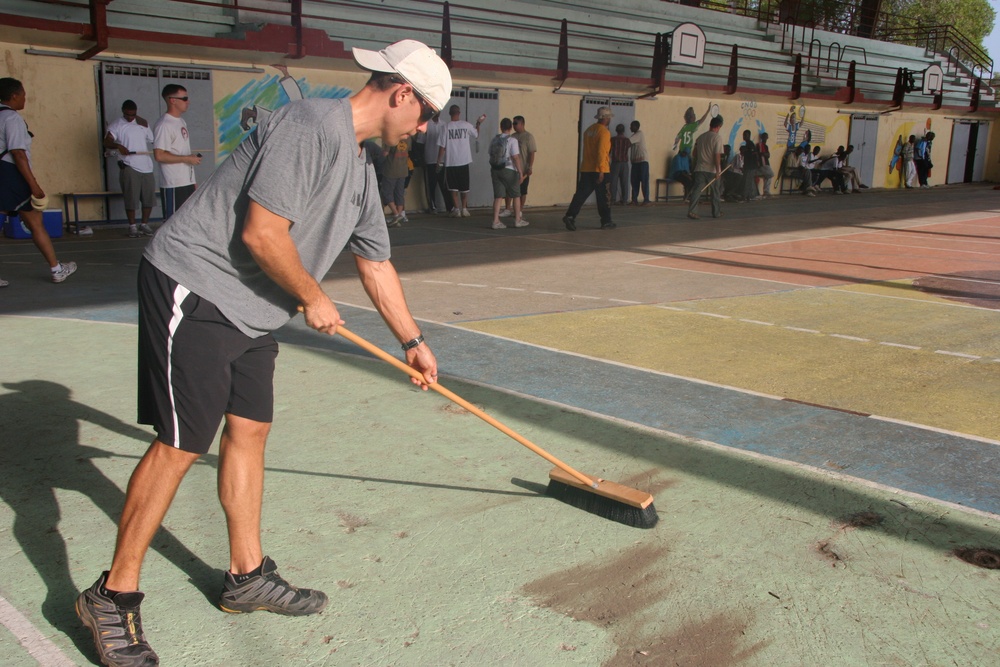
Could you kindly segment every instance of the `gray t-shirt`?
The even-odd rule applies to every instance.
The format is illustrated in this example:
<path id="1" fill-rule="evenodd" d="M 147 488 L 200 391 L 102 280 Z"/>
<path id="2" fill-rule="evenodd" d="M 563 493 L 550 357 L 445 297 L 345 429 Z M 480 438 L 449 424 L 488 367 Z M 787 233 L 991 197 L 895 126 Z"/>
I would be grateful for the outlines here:
<path id="1" fill-rule="evenodd" d="M 191 291 L 215 304 L 234 325 L 249 336 L 256 338 L 280 327 L 296 314 L 298 302 L 264 273 L 241 240 L 245 216 L 251 199 L 269 211 L 291 221 L 290 234 L 306 270 L 317 280 L 321 280 L 344 247 L 365 259 L 381 262 L 390 258 L 390 246 L 374 172 L 358 149 L 349 100 L 310 99 L 290 103 L 275 112 L 241 143 L 194 195 L 158 230 L 143 254 L 153 265 Z"/>

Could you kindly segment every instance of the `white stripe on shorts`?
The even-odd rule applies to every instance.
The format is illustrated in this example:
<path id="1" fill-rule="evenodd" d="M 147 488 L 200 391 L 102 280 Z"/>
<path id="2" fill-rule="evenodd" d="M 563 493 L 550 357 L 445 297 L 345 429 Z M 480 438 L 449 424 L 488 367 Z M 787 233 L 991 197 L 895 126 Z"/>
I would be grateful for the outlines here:
<path id="1" fill-rule="evenodd" d="M 171 408 L 171 417 L 173 424 L 174 442 L 168 444 L 180 449 L 180 438 L 179 423 L 175 403 L 172 379 L 172 352 L 174 335 L 184 316 L 181 307 L 186 297 L 190 294 L 190 290 L 178 283 L 174 291 L 173 296 L 172 316 L 168 326 L 167 357 L 167 382 Z"/>

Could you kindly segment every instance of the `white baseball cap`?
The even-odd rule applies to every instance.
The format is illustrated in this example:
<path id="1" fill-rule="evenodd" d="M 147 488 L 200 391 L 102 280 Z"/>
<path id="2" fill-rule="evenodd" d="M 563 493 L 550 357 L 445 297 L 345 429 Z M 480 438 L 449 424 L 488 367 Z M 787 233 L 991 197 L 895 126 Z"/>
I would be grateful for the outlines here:
<path id="1" fill-rule="evenodd" d="M 614 115 L 610 108 L 602 106 L 598 110 L 594 118 L 599 120 L 607 118 L 613 118 Z"/>
<path id="2" fill-rule="evenodd" d="M 358 65 L 367 70 L 375 72 L 389 72 L 397 74 L 434 108 L 440 112 L 451 96 L 452 80 L 448 67 L 433 49 L 418 41 L 406 39 L 390 45 L 380 51 L 352 48 L 353 55 Z"/>

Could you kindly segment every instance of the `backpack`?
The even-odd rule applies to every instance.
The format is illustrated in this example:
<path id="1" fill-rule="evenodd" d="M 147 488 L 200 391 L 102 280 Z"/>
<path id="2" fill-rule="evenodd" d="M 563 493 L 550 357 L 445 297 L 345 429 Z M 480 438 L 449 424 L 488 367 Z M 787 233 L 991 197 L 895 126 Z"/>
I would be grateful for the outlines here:
<path id="1" fill-rule="evenodd" d="M 496 170 L 501 170 L 505 168 L 507 160 L 508 144 L 510 136 L 504 133 L 500 133 L 492 139 L 488 150 L 489 162 L 491 169 Z"/>

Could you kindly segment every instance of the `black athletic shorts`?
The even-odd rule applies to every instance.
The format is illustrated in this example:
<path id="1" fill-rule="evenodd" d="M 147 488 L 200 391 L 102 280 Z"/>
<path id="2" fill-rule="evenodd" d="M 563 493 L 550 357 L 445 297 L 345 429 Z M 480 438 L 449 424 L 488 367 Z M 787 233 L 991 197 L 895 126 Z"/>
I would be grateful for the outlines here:
<path id="1" fill-rule="evenodd" d="M 445 171 L 447 186 L 449 191 L 467 192 L 470 190 L 470 172 L 469 165 L 460 165 L 462 166 L 446 167 Z"/>
<path id="2" fill-rule="evenodd" d="M 30 201 L 31 193 L 30 187 L 15 165 L 0 159 L 0 212 L 11 214 L 31 209 Z"/>
<path id="3" fill-rule="evenodd" d="M 139 267 L 138 423 L 153 425 L 160 442 L 188 452 L 202 454 L 208 451 L 225 413 L 269 424 L 273 418 L 273 375 L 278 346 L 270 333 L 254 339 L 240 331 L 210 302 L 191 292 L 143 259 Z"/>

